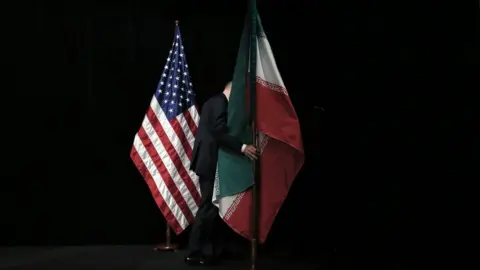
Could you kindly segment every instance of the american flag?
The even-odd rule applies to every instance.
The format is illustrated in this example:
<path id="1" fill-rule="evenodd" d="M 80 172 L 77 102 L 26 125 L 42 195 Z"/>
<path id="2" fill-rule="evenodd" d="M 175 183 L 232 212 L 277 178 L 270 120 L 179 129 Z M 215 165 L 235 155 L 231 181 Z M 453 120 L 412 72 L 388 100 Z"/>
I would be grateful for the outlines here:
<path id="1" fill-rule="evenodd" d="M 176 234 L 181 233 L 187 226 L 193 222 L 196 214 L 201 197 L 198 176 L 190 170 L 190 161 L 196 133 L 200 117 L 196 106 L 195 97 L 190 79 L 184 48 L 178 23 L 175 28 L 174 40 L 161 76 L 158 86 L 139 130 L 135 136 L 133 146 L 131 150 L 131 158 L 145 180 L 157 204 L 169 225 Z"/>

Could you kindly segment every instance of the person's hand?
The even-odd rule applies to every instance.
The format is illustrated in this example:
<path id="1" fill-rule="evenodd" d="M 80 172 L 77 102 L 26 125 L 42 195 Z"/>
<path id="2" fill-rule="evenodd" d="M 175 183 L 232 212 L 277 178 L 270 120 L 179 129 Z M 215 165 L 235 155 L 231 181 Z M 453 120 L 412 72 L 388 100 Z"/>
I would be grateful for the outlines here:
<path id="1" fill-rule="evenodd" d="M 245 148 L 244 153 L 248 158 L 252 160 L 256 160 L 258 157 L 258 153 L 256 148 L 252 145 L 247 145 Z"/>

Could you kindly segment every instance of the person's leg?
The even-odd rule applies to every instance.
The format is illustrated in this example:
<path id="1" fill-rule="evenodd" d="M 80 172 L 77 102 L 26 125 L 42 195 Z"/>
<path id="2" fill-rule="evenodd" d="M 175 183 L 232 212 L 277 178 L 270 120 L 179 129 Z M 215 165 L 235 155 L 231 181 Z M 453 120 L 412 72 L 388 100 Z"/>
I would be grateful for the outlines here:
<path id="1" fill-rule="evenodd" d="M 213 255 L 216 259 L 223 260 L 237 260 L 242 259 L 245 255 L 242 249 L 241 240 L 246 241 L 242 237 L 238 235 L 218 216 L 216 220 L 215 228 L 212 237 L 212 249 Z"/>
<path id="2" fill-rule="evenodd" d="M 195 261 L 197 256 L 203 257 L 202 251 L 210 237 L 212 231 L 215 218 L 218 214 L 218 209 L 213 205 L 212 200 L 214 184 L 214 176 L 206 176 L 204 177 L 200 176 L 200 187 L 202 198 L 190 234 L 189 245 L 189 249 L 191 253 L 189 257 L 186 257 L 187 261 Z"/>
<path id="3" fill-rule="evenodd" d="M 203 248 L 205 240 L 205 236 L 203 232 L 205 225 L 205 218 L 208 206 L 201 202 L 198 209 L 195 219 L 194 223 L 192 224 L 192 228 L 190 232 L 188 247 L 192 255 L 200 254 Z"/>
<path id="4" fill-rule="evenodd" d="M 222 254 L 224 250 L 225 246 L 228 242 L 228 238 L 227 229 L 227 225 L 217 213 L 217 217 L 215 219 L 214 227 L 213 232 L 211 236 L 212 246 L 212 255 L 217 258 L 219 258 Z"/>

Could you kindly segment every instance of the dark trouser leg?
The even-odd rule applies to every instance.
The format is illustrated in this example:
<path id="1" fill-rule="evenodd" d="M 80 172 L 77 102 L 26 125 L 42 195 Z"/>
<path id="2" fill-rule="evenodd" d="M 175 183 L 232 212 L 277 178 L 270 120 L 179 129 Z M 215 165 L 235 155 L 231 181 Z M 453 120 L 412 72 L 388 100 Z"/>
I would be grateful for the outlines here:
<path id="1" fill-rule="evenodd" d="M 199 183 L 200 181 L 200 187 L 202 198 L 190 234 L 189 244 L 189 248 L 191 252 L 201 252 L 204 247 L 209 239 L 213 229 L 215 219 L 218 215 L 218 209 L 213 205 L 212 200 L 214 184 L 214 176 L 210 175 L 208 176 L 200 176 Z"/>
<path id="2" fill-rule="evenodd" d="M 229 229 L 227 224 L 222 220 L 220 216 L 217 215 L 217 218 L 215 219 L 214 232 L 212 235 L 211 239 L 212 243 L 212 252 L 214 257 L 217 257 L 221 255 L 225 248 L 225 246 L 229 241 L 228 236 L 228 231 Z"/>

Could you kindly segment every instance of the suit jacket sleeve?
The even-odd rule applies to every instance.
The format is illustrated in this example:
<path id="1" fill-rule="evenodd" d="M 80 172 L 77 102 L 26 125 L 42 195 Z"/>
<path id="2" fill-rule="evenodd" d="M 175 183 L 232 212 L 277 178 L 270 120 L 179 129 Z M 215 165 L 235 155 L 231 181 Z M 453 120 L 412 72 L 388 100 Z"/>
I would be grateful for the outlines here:
<path id="1" fill-rule="evenodd" d="M 214 129 L 213 134 L 220 147 L 234 152 L 238 154 L 242 154 L 241 150 L 243 143 L 237 138 L 228 134 L 227 119 L 227 103 L 222 101 L 217 104 L 214 104 L 213 109 Z"/>

